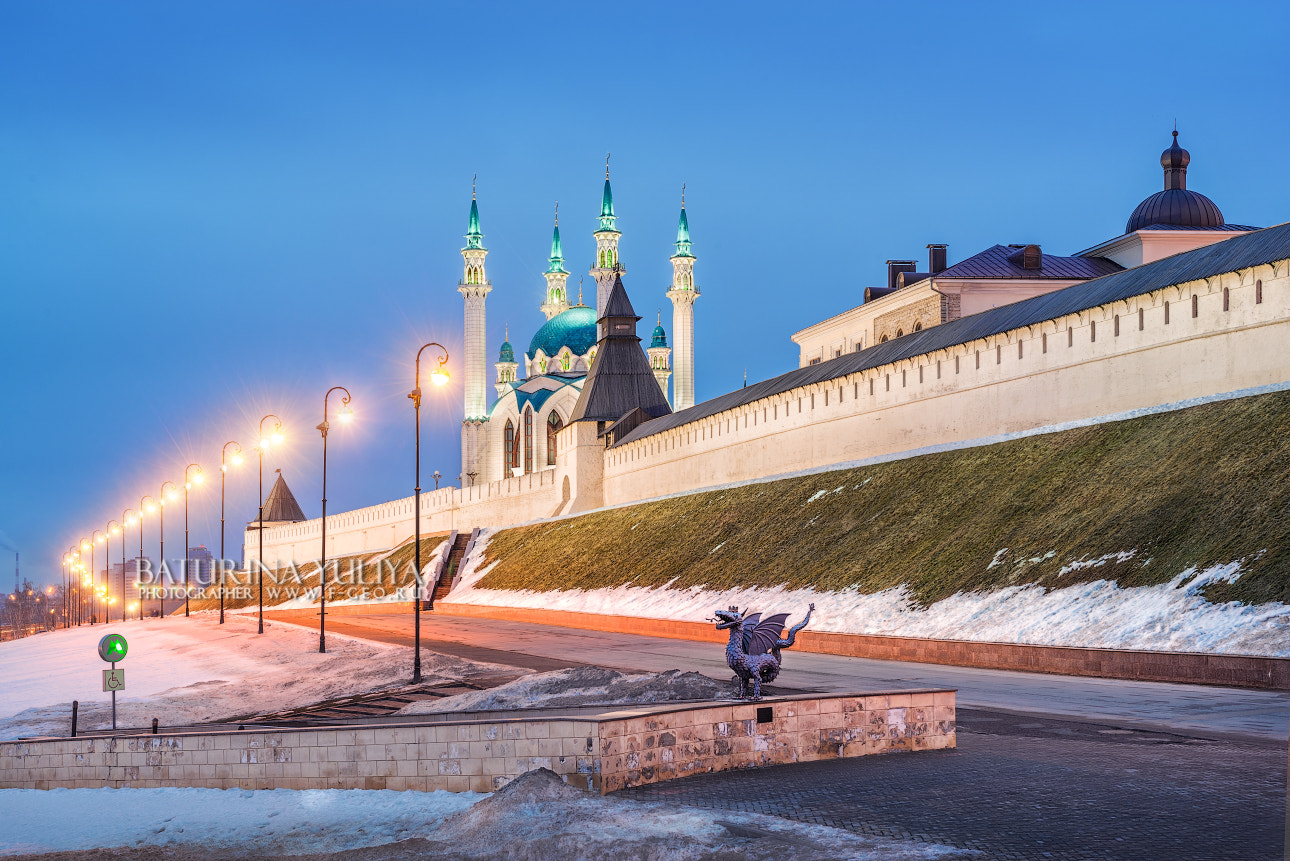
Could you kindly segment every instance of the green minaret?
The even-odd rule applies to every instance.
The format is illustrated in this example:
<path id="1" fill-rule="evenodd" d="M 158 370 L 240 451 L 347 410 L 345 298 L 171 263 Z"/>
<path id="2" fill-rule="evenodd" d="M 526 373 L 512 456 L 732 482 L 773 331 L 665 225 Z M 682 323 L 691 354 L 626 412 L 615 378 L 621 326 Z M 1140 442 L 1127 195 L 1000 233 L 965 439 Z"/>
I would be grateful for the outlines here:
<path id="1" fill-rule="evenodd" d="M 612 190 L 609 175 L 609 154 L 606 155 L 605 180 L 602 196 L 602 204 L 599 219 L 599 228 L 593 233 L 597 246 L 595 263 L 590 273 L 597 283 L 597 296 L 596 303 L 598 319 L 603 316 L 603 311 L 617 275 L 626 271 L 620 264 L 618 246 L 621 234 L 616 228 L 616 216 L 614 210 Z"/>
<path id="2" fill-rule="evenodd" d="M 566 282 L 570 272 L 565 270 L 558 222 L 558 201 L 555 212 L 555 222 L 548 268 L 544 274 L 547 284 L 544 301 L 540 308 L 548 320 L 568 309 L 570 305 L 568 299 Z"/>

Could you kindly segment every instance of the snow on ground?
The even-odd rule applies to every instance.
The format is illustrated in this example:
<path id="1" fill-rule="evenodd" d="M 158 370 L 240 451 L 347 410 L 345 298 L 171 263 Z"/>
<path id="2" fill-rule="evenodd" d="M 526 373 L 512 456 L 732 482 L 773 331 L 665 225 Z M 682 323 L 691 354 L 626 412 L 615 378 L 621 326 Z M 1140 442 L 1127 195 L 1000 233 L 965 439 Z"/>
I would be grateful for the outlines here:
<path id="1" fill-rule="evenodd" d="M 914 607 L 904 587 L 866 594 L 854 589 L 823 593 L 810 589 L 759 588 L 720 591 L 623 586 L 603 589 L 550 592 L 488 590 L 475 587 L 490 566 L 479 567 L 490 531 L 485 531 L 446 602 L 633 616 L 705 622 L 715 609 L 736 604 L 758 612 L 790 612 L 789 625 L 801 620 L 811 602 L 817 606 L 808 630 L 944 639 L 1103 648 L 1195 652 L 1290 657 L 1290 604 L 1209 603 L 1199 592 L 1210 581 L 1240 577 L 1240 561 L 1197 571 L 1193 567 L 1161 585 L 1124 588 L 1104 579 L 1053 590 L 1034 585 L 1008 587 L 981 593 L 959 593 L 923 609 Z"/>
<path id="2" fill-rule="evenodd" d="M 155 789 L 0 790 L 0 808 L 5 811 L 6 824 L 0 834 L 0 856 L 117 847 L 202 847 L 216 852 L 254 844 L 258 854 L 299 854 L 305 852 L 327 852 L 388 843 L 429 834 L 449 815 L 466 809 L 484 796 L 473 793 L 428 792 L 422 793 L 375 790 L 227 790 L 167 788 Z"/>
<path id="3" fill-rule="evenodd" d="M 299 626 L 266 622 L 264 635 L 256 635 L 256 618 L 231 614 L 221 627 L 215 613 L 65 629 L 0 644 L 0 738 L 69 733 L 71 701 L 79 700 L 79 729 L 109 728 L 111 695 L 102 691 L 101 671 L 109 666 L 97 656 L 97 641 L 109 632 L 123 634 L 129 645 L 127 657 L 117 666 L 125 670 L 126 688 L 118 694 L 118 726 L 146 727 L 155 716 L 163 726 L 209 721 L 253 713 L 265 713 L 406 683 L 411 676 L 411 649 L 328 633 L 326 654 L 318 654 L 318 633 Z M 488 665 L 423 652 L 423 672 L 432 677 L 458 678 Z"/>
<path id="4" fill-rule="evenodd" d="M 711 700 L 728 695 L 731 688 L 699 673 L 671 670 L 661 673 L 625 674 L 614 670 L 590 666 L 529 675 L 493 689 L 472 692 L 436 700 L 422 700 L 410 704 L 399 711 L 401 715 L 447 712 L 605 705 L 633 705 L 666 702 Z"/>
<path id="5" fill-rule="evenodd" d="M 422 859 L 426 861 L 600 861 L 614 857 L 645 861 L 772 861 L 791 855 L 797 861 L 836 859 L 903 861 L 971 858 L 978 854 L 944 847 L 872 837 L 755 814 L 703 809 L 590 794 L 567 786 L 552 772 L 542 769 L 527 773 L 492 795 L 351 790 L 263 791 L 185 789 L 113 790 L 0 790 L 0 807 L 7 823 L 0 835 L 0 856 L 68 851 L 85 858 L 158 859 L 264 858 L 309 853 L 336 853 L 329 858 Z M 354 850 L 381 845 L 378 855 Z M 128 851 L 88 852 L 98 848 Z"/>

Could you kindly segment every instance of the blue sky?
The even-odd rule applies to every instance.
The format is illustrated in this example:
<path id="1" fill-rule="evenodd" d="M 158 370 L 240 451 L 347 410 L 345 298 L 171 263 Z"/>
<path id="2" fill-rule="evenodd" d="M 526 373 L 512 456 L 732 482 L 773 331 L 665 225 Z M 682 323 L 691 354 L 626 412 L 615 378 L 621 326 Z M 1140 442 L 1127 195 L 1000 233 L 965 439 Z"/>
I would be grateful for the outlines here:
<path id="1" fill-rule="evenodd" d="M 1287 4 L 1170 3 L 1167 18 L 1156 4 L 802 4 L 60 3 L 8 1 L 0 7 L 0 360 L 6 409 L 0 427 L 0 545 L 22 550 L 25 574 L 40 583 L 57 579 L 59 553 L 198 461 L 214 479 L 223 441 L 253 442 L 259 417 L 273 411 L 287 423 L 288 444 L 265 465 L 282 469 L 307 515 L 319 514 L 321 396 L 332 384 L 350 387 L 359 421 L 331 435 L 328 508 L 336 512 L 412 493 L 411 356 L 428 339 L 461 356 L 460 254 L 475 173 L 488 256 L 490 368 L 506 324 L 521 350 L 538 324 L 553 204 L 559 200 L 566 259 L 575 279 L 590 266 L 605 152 L 609 150 L 627 287 L 646 323 L 664 306 L 681 182 L 686 192 L 697 262 L 696 385 L 700 401 L 796 366 L 791 332 L 859 303 L 864 286 L 883 282 L 885 258 L 923 258 L 927 242 L 948 242 L 951 263 L 995 243 L 1040 242 L 1048 252 L 1071 253 L 1118 234 L 1136 203 L 1162 186 L 1158 160 L 1175 120 L 1192 158 L 1189 185 L 1215 199 L 1229 221 L 1264 226 L 1290 219 L 1290 179 L 1278 164 L 1288 143 L 1290 58 L 1273 38 L 1290 24 Z M 459 473 L 460 374 L 423 408 L 423 472 Z M 240 553 L 240 524 L 256 512 L 255 472 L 229 474 L 229 555 Z M 192 544 L 218 542 L 218 489 L 209 485 L 190 500 Z M 168 548 L 182 548 L 180 510 L 167 519 Z M 145 551 L 156 557 L 155 521 L 146 531 Z"/>

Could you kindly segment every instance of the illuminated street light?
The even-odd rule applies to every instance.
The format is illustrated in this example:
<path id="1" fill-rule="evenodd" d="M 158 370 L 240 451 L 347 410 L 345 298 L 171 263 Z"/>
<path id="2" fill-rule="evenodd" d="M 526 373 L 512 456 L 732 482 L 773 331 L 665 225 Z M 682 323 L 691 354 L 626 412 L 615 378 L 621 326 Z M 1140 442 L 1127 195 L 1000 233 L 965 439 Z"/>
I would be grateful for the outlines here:
<path id="1" fill-rule="evenodd" d="M 449 376 L 445 368 L 449 355 L 447 349 L 435 341 L 422 346 L 416 355 L 414 375 L 414 389 L 408 396 L 414 402 L 415 420 L 415 502 L 414 519 L 415 523 L 414 572 L 414 667 L 412 683 L 419 684 L 422 679 L 420 653 L 421 573 L 420 500 L 420 409 L 422 396 L 419 375 L 419 363 L 422 352 L 427 348 L 433 346 L 438 348 L 443 354 L 438 361 L 438 365 L 431 378 L 435 385 L 442 386 L 448 382 Z M 433 590 L 431 596 L 431 607 L 433 607 Z"/>
<path id="2" fill-rule="evenodd" d="M 144 516 L 145 512 L 150 514 L 154 512 L 156 508 L 155 502 L 150 496 L 146 495 L 140 498 L 139 509 L 139 557 L 136 563 L 136 579 L 140 597 L 138 602 L 139 620 L 143 620 L 143 597 L 141 575 L 141 568 L 144 555 Z"/>
<path id="3" fill-rule="evenodd" d="M 165 615 L 164 610 L 165 585 L 164 576 L 167 568 L 164 550 L 164 517 L 165 503 L 167 499 L 173 499 L 175 494 L 175 486 L 173 482 L 167 481 L 162 484 L 159 493 L 159 506 L 160 510 L 159 517 L 160 558 L 158 575 L 160 579 L 160 617 L 164 620 Z"/>
<path id="4" fill-rule="evenodd" d="M 220 612 L 219 624 L 223 624 L 225 620 L 224 595 L 225 590 L 224 586 L 225 534 L 225 479 L 228 468 L 228 462 L 226 462 L 229 446 L 234 446 L 235 450 L 230 461 L 234 466 L 241 465 L 243 461 L 241 445 L 235 441 L 229 441 L 224 444 L 221 453 L 221 496 L 220 521 L 221 525 L 220 534 L 220 565 L 219 584 Z"/>
<path id="5" fill-rule="evenodd" d="M 264 511 L 263 476 L 263 454 L 272 445 L 280 445 L 283 439 L 281 419 L 269 413 L 261 419 L 259 425 L 260 444 L 257 448 L 259 467 L 259 494 L 258 527 L 257 531 L 259 552 L 257 557 L 258 573 L 258 634 L 263 634 L 263 572 L 264 568 L 263 549 L 263 517 Z M 264 423 L 270 419 L 274 420 L 274 431 L 267 438 L 264 432 Z"/>
<path id="6" fill-rule="evenodd" d="M 185 598 L 185 617 L 190 616 L 189 603 L 190 592 L 189 581 L 190 556 L 189 551 L 189 528 L 188 505 L 189 491 L 194 483 L 201 484 L 203 480 L 202 468 L 197 463 L 191 463 L 185 468 L 184 479 L 184 492 L 183 496 L 184 502 L 185 547 L 184 570 Z M 195 468 L 197 472 L 190 477 L 190 472 Z"/>
<path id="7" fill-rule="evenodd" d="M 322 497 L 320 587 L 321 602 L 320 607 L 320 629 L 319 652 L 325 654 L 326 559 L 327 555 L 326 540 L 326 515 L 327 443 L 329 427 L 328 416 L 328 401 L 331 393 L 338 391 L 344 392 L 341 409 L 337 417 L 345 424 L 353 420 L 353 412 L 349 405 L 351 400 L 350 392 L 344 386 L 335 386 L 328 390 L 324 397 L 324 420 L 316 427 L 321 433 L 323 445 L 322 474 Z"/>
<path id="8" fill-rule="evenodd" d="M 126 556 L 124 531 L 126 527 L 134 525 L 135 521 L 135 515 L 133 509 L 125 509 L 122 515 L 122 546 L 121 551 L 122 555 L 121 588 L 120 594 L 122 598 L 122 622 L 126 621 L 126 609 L 125 605 L 126 587 Z M 139 524 L 140 526 L 140 532 L 142 535 L 142 522 L 140 518 Z"/>

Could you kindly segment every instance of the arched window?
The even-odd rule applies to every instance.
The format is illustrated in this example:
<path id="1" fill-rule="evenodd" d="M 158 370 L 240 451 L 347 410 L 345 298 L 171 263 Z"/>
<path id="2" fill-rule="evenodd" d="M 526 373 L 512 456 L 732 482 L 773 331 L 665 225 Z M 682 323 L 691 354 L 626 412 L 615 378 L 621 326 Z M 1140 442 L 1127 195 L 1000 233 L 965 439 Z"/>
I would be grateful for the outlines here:
<path id="1" fill-rule="evenodd" d="M 880 339 L 880 343 L 884 343 L 888 341 L 889 340 L 888 335 L 884 334 Z"/>
<path id="2" fill-rule="evenodd" d="M 509 476 L 513 467 L 517 465 L 517 457 L 518 453 L 515 446 L 515 431 L 513 423 L 508 419 L 505 425 L 504 434 L 504 447 L 503 470 L 504 476 Z"/>
<path id="3" fill-rule="evenodd" d="M 557 452 L 557 434 L 564 426 L 562 421 L 557 412 L 553 411 L 548 415 L 547 426 L 547 466 L 553 466 L 556 464 Z"/>
<path id="4" fill-rule="evenodd" d="M 533 454 L 532 411 L 531 407 L 526 407 L 524 415 L 524 428 L 523 432 L 524 452 L 524 472 L 527 474 L 533 472 Z"/>
<path id="5" fill-rule="evenodd" d="M 895 336 L 897 338 L 899 338 L 903 336 L 903 329 L 898 329 Z"/>
<path id="6" fill-rule="evenodd" d="M 922 322 L 916 322 L 912 331 L 916 332 L 921 331 L 922 327 Z"/>

